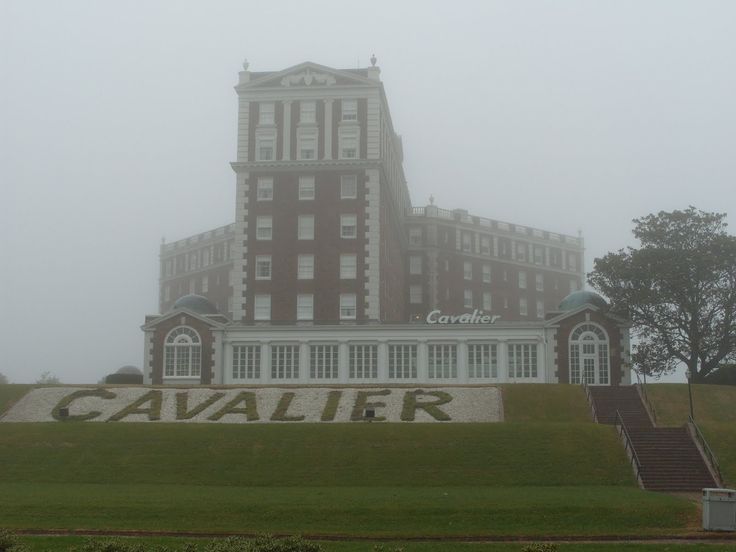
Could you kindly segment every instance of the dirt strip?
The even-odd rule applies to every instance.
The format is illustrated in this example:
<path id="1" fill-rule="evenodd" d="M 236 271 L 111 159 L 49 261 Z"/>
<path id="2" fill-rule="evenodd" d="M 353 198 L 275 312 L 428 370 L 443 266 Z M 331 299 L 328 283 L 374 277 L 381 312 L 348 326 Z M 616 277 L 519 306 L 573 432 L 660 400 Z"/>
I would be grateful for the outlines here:
<path id="1" fill-rule="evenodd" d="M 310 534 L 300 534 L 305 539 L 319 541 L 432 542 L 470 542 L 474 543 L 513 542 L 525 543 L 540 542 L 581 543 L 610 542 L 633 543 L 679 543 L 736 544 L 736 533 L 714 532 L 697 533 L 671 536 L 623 535 L 578 535 L 556 536 L 500 535 L 457 535 L 435 536 L 385 536 Z M 170 537 L 193 538 L 224 538 L 231 537 L 254 538 L 263 533 L 215 532 L 162 531 L 120 530 L 64 530 L 20 529 L 11 531 L 17 535 L 32 536 L 84 536 L 117 537 Z M 274 537 L 286 537 L 292 535 L 275 533 Z"/>

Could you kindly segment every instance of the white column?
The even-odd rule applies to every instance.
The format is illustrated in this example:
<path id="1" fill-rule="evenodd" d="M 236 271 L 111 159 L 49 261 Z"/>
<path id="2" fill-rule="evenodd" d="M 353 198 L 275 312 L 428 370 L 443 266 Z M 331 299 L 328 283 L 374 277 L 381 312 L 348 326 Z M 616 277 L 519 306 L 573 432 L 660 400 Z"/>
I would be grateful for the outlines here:
<path id="1" fill-rule="evenodd" d="M 310 351 L 308 343 L 304 342 L 299 342 L 299 376 L 298 381 L 305 383 L 310 382 Z"/>
<path id="2" fill-rule="evenodd" d="M 282 160 L 290 160 L 291 133 L 290 135 L 291 127 L 291 100 L 287 100 L 282 103 L 284 107 L 282 137 Z"/>
<path id="3" fill-rule="evenodd" d="M 544 344 L 541 338 L 537 343 L 537 362 L 538 376 L 537 381 L 541 383 L 548 382 L 546 371 L 547 367 L 546 359 L 545 350 Z"/>
<path id="4" fill-rule="evenodd" d="M 468 383 L 469 380 L 467 360 L 468 356 L 468 347 L 467 342 L 464 338 L 458 341 L 457 348 L 457 361 L 458 381 L 462 383 Z"/>
<path id="5" fill-rule="evenodd" d="M 498 379 L 499 383 L 508 383 L 510 380 L 508 372 L 507 347 L 507 342 L 504 340 L 500 340 L 497 345 Z"/>
<path id="6" fill-rule="evenodd" d="M 260 379 L 261 383 L 269 383 L 271 380 L 271 372 L 270 368 L 271 360 L 270 354 L 271 354 L 269 343 L 264 341 L 260 345 L 261 349 L 260 360 Z"/>
<path id="7" fill-rule="evenodd" d="M 377 349 L 377 373 L 378 381 L 385 384 L 389 382 L 388 373 L 388 344 L 384 341 L 379 343 Z"/>
<path id="8" fill-rule="evenodd" d="M 328 160 L 332 158 L 332 147 L 333 131 L 332 127 L 333 99 L 326 99 L 324 102 L 324 154 L 323 158 Z"/>
<path id="9" fill-rule="evenodd" d="M 421 383 L 430 383 L 428 375 L 428 346 L 426 340 L 420 340 L 417 344 L 417 381 Z"/>
<path id="10" fill-rule="evenodd" d="M 338 381 L 342 383 L 347 383 L 349 380 L 349 352 L 348 345 L 345 341 L 338 344 Z"/>

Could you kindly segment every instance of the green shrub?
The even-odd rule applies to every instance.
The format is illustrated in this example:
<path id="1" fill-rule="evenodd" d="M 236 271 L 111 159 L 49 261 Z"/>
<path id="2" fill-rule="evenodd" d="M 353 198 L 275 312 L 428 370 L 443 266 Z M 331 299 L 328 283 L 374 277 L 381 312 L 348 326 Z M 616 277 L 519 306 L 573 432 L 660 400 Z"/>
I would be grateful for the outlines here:
<path id="1" fill-rule="evenodd" d="M 551 543 L 533 543 L 526 546 L 522 549 L 522 552 L 558 552 L 558 545 Z"/>
<path id="2" fill-rule="evenodd" d="M 27 552 L 28 549 L 23 545 L 19 543 L 17 537 L 12 533 L 6 530 L 0 530 L 0 552 Z"/>
<path id="3" fill-rule="evenodd" d="M 292 536 L 284 538 L 278 538 L 268 535 L 264 535 L 254 539 L 232 538 L 221 540 L 215 540 L 206 545 L 203 552 L 322 552 L 322 547 L 318 544 L 309 542 L 298 536 Z"/>

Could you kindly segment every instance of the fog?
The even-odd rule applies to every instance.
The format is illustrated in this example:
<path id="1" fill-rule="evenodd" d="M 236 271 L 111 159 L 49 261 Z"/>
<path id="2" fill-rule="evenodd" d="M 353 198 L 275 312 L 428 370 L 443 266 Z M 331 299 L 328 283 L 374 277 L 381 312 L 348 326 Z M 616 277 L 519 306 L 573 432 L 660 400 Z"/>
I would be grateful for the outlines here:
<path id="1" fill-rule="evenodd" d="M 245 57 L 253 71 L 280 70 L 307 60 L 340 69 L 367 65 L 375 52 L 396 130 L 403 136 L 406 174 L 414 205 L 425 205 L 432 194 L 439 206 L 559 232 L 585 235 L 587 270 L 596 256 L 632 244 L 631 218 L 690 205 L 736 215 L 736 70 L 736 3 L 725 1 L 560 1 L 448 2 L 410 1 L 130 2 L 1 0 L 0 15 L 0 369 L 12 382 L 32 382 L 47 370 L 66 382 L 94 382 L 125 364 L 142 365 L 144 315 L 157 312 L 158 250 L 162 236 L 170 241 L 234 221 L 234 175 L 228 163 L 235 159 L 237 74 Z"/>

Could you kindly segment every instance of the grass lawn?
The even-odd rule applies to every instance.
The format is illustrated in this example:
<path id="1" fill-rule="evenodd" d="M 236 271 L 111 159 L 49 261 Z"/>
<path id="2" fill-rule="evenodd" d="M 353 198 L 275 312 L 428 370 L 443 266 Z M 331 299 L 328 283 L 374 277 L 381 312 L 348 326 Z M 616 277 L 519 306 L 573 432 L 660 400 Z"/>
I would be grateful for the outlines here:
<path id="1" fill-rule="evenodd" d="M 0 414 L 1 414 L 28 391 L 33 387 L 33 385 L 27 384 L 2 384 L 0 387 Z"/>
<path id="2" fill-rule="evenodd" d="M 697 509 L 688 500 L 626 487 L 530 487 L 525 488 L 481 487 L 221 487 L 186 485 L 156 485 L 52 484 L 2 483 L 0 487 L 0 525 L 9 528 L 71 528 L 212 531 L 224 531 L 382 536 L 474 535 L 569 535 L 636 534 L 670 535 L 697 524 Z"/>
<path id="3" fill-rule="evenodd" d="M 525 545 L 520 543 L 465 543 L 443 542 L 439 543 L 399 542 L 376 543 L 364 542 L 320 542 L 324 552 L 373 552 L 376 546 L 383 546 L 383 552 L 393 552 L 399 548 L 404 552 L 521 552 Z M 733 550 L 735 545 L 719 544 L 632 544 L 610 543 L 557 543 L 559 552 L 724 552 Z M 22 537 L 21 541 L 33 552 L 67 552 L 69 548 L 81 546 L 86 540 L 82 537 Z M 202 547 L 210 541 L 206 539 L 147 538 L 135 540 L 153 547 L 164 546 L 176 549 L 190 542 Z"/>
<path id="4" fill-rule="evenodd" d="M 699 425 L 709 443 L 713 449 L 717 457 L 726 485 L 733 489 L 736 484 L 736 424 L 733 422 L 702 422 Z"/>
<path id="5" fill-rule="evenodd" d="M 578 385 L 520 384 L 499 385 L 502 391 L 505 420 L 523 422 L 585 422 L 592 423 L 592 416 L 582 387 Z"/>
<path id="6" fill-rule="evenodd" d="M 216 424 L 56 423 L 14 424 L 0 424 L 0 482 L 139 483 L 258 486 L 473 486 L 634 485 L 632 473 L 613 427 L 586 423 L 420 424 L 314 424 L 254 425 Z"/>
<path id="7" fill-rule="evenodd" d="M 703 422 L 729 422 L 736 423 L 736 386 L 708 385 L 692 385 L 693 402 L 695 418 L 699 425 Z M 679 426 L 687 422 L 689 413 L 688 385 L 684 384 L 651 384 L 647 386 L 648 395 L 656 410 L 658 425 L 667 426 Z"/>
<path id="8" fill-rule="evenodd" d="M 692 385 L 693 407 L 696 421 L 717 457 L 727 485 L 733 487 L 736 483 L 736 386 Z M 648 386 L 648 392 L 657 412 L 658 425 L 681 425 L 686 422 L 689 414 L 689 404 L 687 384 L 653 384 Z"/>

